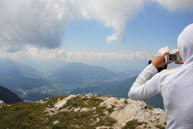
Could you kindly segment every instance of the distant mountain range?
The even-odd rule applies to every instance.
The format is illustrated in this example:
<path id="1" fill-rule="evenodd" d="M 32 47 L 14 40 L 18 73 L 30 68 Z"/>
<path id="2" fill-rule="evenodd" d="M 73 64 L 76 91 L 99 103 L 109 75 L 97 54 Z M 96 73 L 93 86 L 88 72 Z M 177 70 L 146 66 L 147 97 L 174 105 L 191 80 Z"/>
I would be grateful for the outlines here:
<path id="1" fill-rule="evenodd" d="M 102 67 L 84 64 L 82 63 L 70 63 L 72 64 L 65 65 L 59 69 L 47 76 L 45 76 L 45 80 L 49 80 L 49 85 L 45 86 L 37 87 L 30 90 L 22 90 L 20 89 L 16 91 L 24 100 L 37 100 L 42 99 L 46 97 L 61 95 L 67 94 L 73 89 L 79 88 L 82 87 L 89 87 L 100 86 L 100 85 L 108 82 L 124 80 L 127 78 L 129 78 L 129 74 L 124 73 L 117 73 Z"/>
<path id="2" fill-rule="evenodd" d="M 128 96 L 128 92 L 133 82 L 135 81 L 136 77 L 133 77 L 126 80 L 122 81 L 113 81 L 101 84 L 102 85 L 89 87 L 79 88 L 74 89 L 69 93 L 72 94 L 87 94 L 89 93 L 94 94 L 98 94 L 112 96 L 127 98 Z"/>
<path id="3" fill-rule="evenodd" d="M 19 89 L 30 90 L 34 88 L 46 86 L 57 86 L 64 89 L 69 89 L 81 87 L 85 86 L 94 85 L 94 84 L 98 85 L 104 82 L 115 80 L 124 80 L 128 78 L 129 74 L 123 73 L 114 72 L 110 70 L 103 67 L 95 66 L 82 63 L 70 63 L 66 64 L 60 68 L 47 75 L 42 74 L 41 71 L 39 71 L 33 68 L 15 61 L 9 59 L 1 58 L 0 59 L 0 84 L 5 86 L 10 89 Z"/>
<path id="4" fill-rule="evenodd" d="M 23 102 L 22 101 L 16 94 L 4 87 L 0 86 L 0 100 L 1 100 L 5 101 L 3 102 L 9 104 L 14 104 L 19 102 Z"/>
<path id="5" fill-rule="evenodd" d="M 55 83 L 60 84 L 58 85 L 65 89 L 69 89 L 83 87 L 83 86 L 98 85 L 104 82 L 112 81 L 117 80 L 124 80 L 128 78 L 129 77 L 125 74 L 121 73 L 117 73 L 103 67 L 102 67 L 91 65 L 80 63 L 73 63 L 66 65 L 55 71 L 47 77 Z"/>
<path id="6" fill-rule="evenodd" d="M 30 67 L 20 63 L 7 59 L 5 59 L 1 58 L 0 61 L 0 84 L 4 86 L 6 86 L 6 88 L 13 89 L 24 89 L 29 90 L 33 88 L 38 87 L 45 85 L 49 84 L 48 83 L 46 80 L 41 77 L 41 73 L 38 71 Z"/>
<path id="7" fill-rule="evenodd" d="M 128 98 L 128 93 L 133 83 L 136 79 L 136 75 L 135 77 L 132 77 L 124 81 L 114 81 L 106 83 L 101 84 L 100 86 L 86 87 L 82 88 L 78 88 L 71 90 L 72 91 L 68 93 L 71 94 L 99 94 L 107 96 L 113 96 L 121 98 Z M 145 100 L 145 102 L 146 102 L 154 107 L 162 108 L 163 110 L 163 101 L 161 95 L 158 95 L 151 98 Z"/>
<path id="8" fill-rule="evenodd" d="M 96 66 L 80 63 L 69 63 L 54 71 L 48 75 L 44 75 L 40 72 L 35 69 L 17 62 L 7 59 L 0 59 L 0 84 L 13 91 L 19 95 L 22 99 L 27 100 L 39 100 L 48 97 L 61 95 L 68 94 L 86 94 L 90 93 L 95 94 L 100 94 L 108 96 L 112 96 L 128 98 L 127 97 L 128 92 L 132 84 L 135 80 L 138 73 L 132 70 L 127 71 L 123 72 L 114 72 L 110 70 L 103 67 Z M 147 102 L 155 107 L 159 107 L 163 108 L 163 104 L 162 101 L 161 96 L 157 96 L 145 101 Z"/>

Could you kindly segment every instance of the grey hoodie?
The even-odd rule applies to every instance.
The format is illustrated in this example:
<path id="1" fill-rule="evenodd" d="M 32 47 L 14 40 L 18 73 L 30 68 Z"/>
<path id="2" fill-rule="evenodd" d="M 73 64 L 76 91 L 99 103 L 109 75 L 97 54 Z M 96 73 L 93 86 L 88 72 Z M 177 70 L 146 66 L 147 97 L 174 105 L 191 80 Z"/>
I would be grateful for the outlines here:
<path id="1" fill-rule="evenodd" d="M 164 108 L 166 113 L 166 117 L 167 129 L 193 129 L 193 24 L 187 26 L 179 36 L 178 41 L 178 46 L 179 52 L 184 62 L 183 66 L 182 64 L 178 69 L 171 71 L 165 70 L 161 71 L 163 72 L 157 73 L 157 69 L 151 64 L 144 69 L 142 73 L 141 73 L 133 84 L 128 94 L 129 98 L 134 99 L 143 99 L 151 97 L 158 94 L 159 92 L 162 95 L 164 103 Z"/>

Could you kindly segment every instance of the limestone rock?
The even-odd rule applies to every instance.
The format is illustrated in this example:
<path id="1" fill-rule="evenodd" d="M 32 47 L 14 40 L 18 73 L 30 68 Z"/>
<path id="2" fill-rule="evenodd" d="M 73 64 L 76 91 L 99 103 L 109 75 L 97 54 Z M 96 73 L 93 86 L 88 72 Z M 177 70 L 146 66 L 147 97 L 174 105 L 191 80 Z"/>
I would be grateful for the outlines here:
<path id="1" fill-rule="evenodd" d="M 61 109 L 67 102 L 67 101 L 72 100 L 77 97 L 80 98 L 81 96 L 83 100 L 91 99 L 94 96 L 104 101 L 97 106 L 102 107 L 108 109 L 103 112 L 106 116 L 109 116 L 115 120 L 116 120 L 116 122 L 112 127 L 106 126 L 100 126 L 96 128 L 99 129 L 108 129 L 106 128 L 115 129 L 121 129 L 126 126 L 130 122 L 137 122 L 139 123 L 138 128 L 153 128 L 155 129 L 159 127 L 165 127 L 165 114 L 163 110 L 157 108 L 153 108 L 142 101 L 138 101 L 129 99 L 125 99 L 123 98 L 119 99 L 114 97 L 98 97 L 95 95 L 88 94 L 90 95 L 71 95 L 66 98 L 62 100 L 58 100 L 54 107 L 50 109 L 47 109 L 47 111 L 51 111 L 55 112 L 51 114 L 56 114 L 59 112 L 86 112 L 93 111 L 93 113 L 96 109 L 96 107 L 93 107 L 87 108 L 79 106 L 80 107 L 73 107 Z M 97 121 L 96 121 L 92 123 L 96 123 L 100 120 L 98 118 Z M 83 102 L 86 103 L 87 101 Z"/>
<path id="2" fill-rule="evenodd" d="M 0 109 L 1 107 L 4 103 L 1 99 L 0 102 Z"/>

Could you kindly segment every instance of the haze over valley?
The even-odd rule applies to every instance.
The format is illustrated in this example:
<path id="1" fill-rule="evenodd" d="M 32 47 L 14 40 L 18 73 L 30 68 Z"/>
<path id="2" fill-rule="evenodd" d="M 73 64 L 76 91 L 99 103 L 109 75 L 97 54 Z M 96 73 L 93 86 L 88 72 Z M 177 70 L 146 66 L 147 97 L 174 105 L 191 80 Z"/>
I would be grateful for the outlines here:
<path id="1" fill-rule="evenodd" d="M 88 87 L 100 85 L 108 82 L 125 80 L 130 77 L 133 76 L 137 75 L 137 71 L 123 72 L 114 72 L 106 68 L 102 67 L 96 66 L 80 63 L 69 63 L 54 71 L 46 74 L 31 67 L 14 61 L 9 59 L 0 59 L 0 63 L 1 67 L 0 70 L 0 74 L 1 78 L 0 79 L 1 85 L 5 86 L 11 90 L 17 92 L 25 101 L 25 97 L 29 99 L 26 100 L 34 100 L 43 99 L 37 97 L 37 99 L 35 94 L 41 94 L 42 92 L 42 96 L 46 95 L 45 96 L 61 94 L 61 95 L 65 94 L 68 90 L 83 87 Z M 31 94 L 34 94 L 33 99 L 27 96 Z"/>

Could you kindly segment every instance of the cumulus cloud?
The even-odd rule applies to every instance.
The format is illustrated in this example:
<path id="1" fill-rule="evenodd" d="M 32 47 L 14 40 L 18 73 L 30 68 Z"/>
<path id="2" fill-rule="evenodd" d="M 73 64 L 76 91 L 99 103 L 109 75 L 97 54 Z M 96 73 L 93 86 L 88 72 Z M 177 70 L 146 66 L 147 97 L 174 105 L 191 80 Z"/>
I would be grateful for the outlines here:
<path id="1" fill-rule="evenodd" d="M 157 53 L 158 56 L 160 56 L 167 52 L 169 52 L 169 47 L 167 45 L 166 47 L 160 48 Z"/>
<path id="2" fill-rule="evenodd" d="M 60 44 L 61 37 L 62 37 L 65 25 L 71 20 L 73 12 L 73 8 L 71 8 L 71 4 L 69 1 L 65 0 L 54 0 L 56 1 L 48 0 L 13 0 L 15 1 L 9 0 L 1 0 L 0 5 L 0 41 L 1 46 L 9 46 L 13 47 L 14 46 L 33 45 L 38 47 L 42 47 L 53 48 L 58 47 Z"/>
<path id="3" fill-rule="evenodd" d="M 30 45 L 42 48 L 56 48 L 60 46 L 61 41 L 65 27 L 71 21 L 80 19 L 87 20 L 96 20 L 102 22 L 107 27 L 112 28 L 113 34 L 107 37 L 108 42 L 120 39 L 123 34 L 126 25 L 126 21 L 132 17 L 143 5 L 143 0 L 13 0 L 1 0 L 0 5 L 0 45 L 3 46 L 13 47 L 17 46 Z"/>
<path id="4" fill-rule="evenodd" d="M 64 49 L 59 48 L 53 49 L 44 49 L 32 48 L 28 48 L 30 49 L 20 50 L 22 51 L 10 52 L 12 53 L 2 50 L 4 49 L 0 49 L 0 57 L 14 59 L 14 60 L 21 59 L 25 60 L 25 59 L 44 60 L 57 60 L 71 62 L 75 61 L 79 62 L 92 61 L 105 61 L 110 60 L 114 61 L 119 60 L 134 60 L 132 59 L 144 60 L 152 58 L 154 54 L 149 53 L 145 52 L 140 52 L 140 51 L 133 53 L 126 53 L 126 54 L 115 52 L 89 52 L 71 51 L 69 52 L 64 50 Z"/>
<path id="5" fill-rule="evenodd" d="M 121 39 L 123 37 L 126 26 L 127 21 L 133 17 L 137 12 L 143 8 L 144 0 L 0 0 L 0 43 L 1 47 L 5 47 L 9 51 L 17 51 L 21 48 L 25 48 L 25 46 L 33 46 L 41 48 L 57 48 L 60 46 L 63 35 L 65 28 L 71 21 L 78 20 L 95 20 L 103 23 L 107 27 L 112 29 L 112 35 L 107 36 L 107 41 L 110 42 Z M 176 0 L 148 0 L 151 1 L 156 2 L 170 10 L 174 10 L 192 8 L 193 0 L 182 0 L 184 1 Z"/>
<path id="6" fill-rule="evenodd" d="M 143 6 L 143 0 L 81 0 L 80 4 L 81 14 L 84 18 L 88 19 L 92 19 L 100 21 L 104 23 L 106 27 L 111 27 L 113 30 L 113 34 L 107 37 L 107 41 L 111 42 L 111 41 L 120 39 L 122 37 L 125 30 L 126 23 L 128 19 L 132 18 L 132 16 L 136 14 L 136 12 L 142 8 Z"/>
<path id="7" fill-rule="evenodd" d="M 82 52 L 76 51 L 78 52 L 70 52 L 66 53 L 66 57 L 69 59 L 74 60 L 115 60 L 113 61 L 118 60 L 127 60 L 140 59 L 142 60 L 147 59 L 152 57 L 152 55 L 150 53 L 142 52 L 139 51 L 134 53 L 127 53 L 127 54 L 112 52 Z"/>
<path id="8" fill-rule="evenodd" d="M 171 54 L 175 54 L 178 50 L 179 49 L 175 49 L 169 50 L 169 47 L 167 45 L 166 47 L 160 48 L 157 53 L 158 56 L 160 56 L 167 52 L 169 52 Z"/>
<path id="9" fill-rule="evenodd" d="M 156 2 L 162 6 L 172 11 L 181 10 L 192 10 L 193 8 L 193 0 L 151 0 L 155 2 Z"/>

